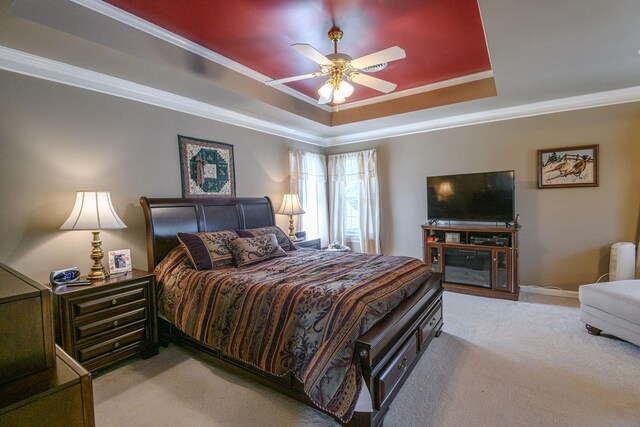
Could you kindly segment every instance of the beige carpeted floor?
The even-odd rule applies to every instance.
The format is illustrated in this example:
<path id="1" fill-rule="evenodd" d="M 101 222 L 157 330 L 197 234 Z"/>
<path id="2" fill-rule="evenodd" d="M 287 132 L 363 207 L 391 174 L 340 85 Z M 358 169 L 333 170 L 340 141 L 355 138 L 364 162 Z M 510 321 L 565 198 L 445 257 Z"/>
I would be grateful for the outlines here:
<path id="1" fill-rule="evenodd" d="M 516 302 L 445 293 L 444 305 L 445 321 L 442 335 L 432 343 L 398 396 L 385 421 L 385 426 L 640 426 L 640 347 L 618 340 L 588 335 L 580 321 L 577 300 L 525 294 Z M 172 345 L 149 360 L 135 360 L 94 379 L 94 394 L 97 426 L 338 426 L 333 419 L 269 389 L 231 374 L 192 357 L 180 348 Z"/>

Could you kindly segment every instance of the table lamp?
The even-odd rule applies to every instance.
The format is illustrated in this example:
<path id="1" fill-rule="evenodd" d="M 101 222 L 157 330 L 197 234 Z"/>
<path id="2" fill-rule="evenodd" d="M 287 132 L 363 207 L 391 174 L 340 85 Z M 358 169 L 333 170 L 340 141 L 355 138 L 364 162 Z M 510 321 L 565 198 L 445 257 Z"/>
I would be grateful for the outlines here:
<path id="1" fill-rule="evenodd" d="M 289 215 L 289 235 L 288 235 L 291 240 L 296 240 L 294 233 L 293 216 L 294 215 L 304 214 L 305 212 L 302 208 L 297 194 L 285 194 L 280 208 L 277 213 L 284 215 Z"/>
<path id="2" fill-rule="evenodd" d="M 112 205 L 109 192 L 87 191 L 78 191 L 74 207 L 66 222 L 59 228 L 63 230 L 87 230 L 93 233 L 92 249 L 90 257 L 93 261 L 93 265 L 86 279 L 93 280 L 100 280 L 105 279 L 109 275 L 107 271 L 103 266 L 101 261 L 104 255 L 101 246 L 101 241 L 99 236 L 100 230 L 118 229 L 122 229 L 127 227 L 121 219 L 117 215 Z"/>

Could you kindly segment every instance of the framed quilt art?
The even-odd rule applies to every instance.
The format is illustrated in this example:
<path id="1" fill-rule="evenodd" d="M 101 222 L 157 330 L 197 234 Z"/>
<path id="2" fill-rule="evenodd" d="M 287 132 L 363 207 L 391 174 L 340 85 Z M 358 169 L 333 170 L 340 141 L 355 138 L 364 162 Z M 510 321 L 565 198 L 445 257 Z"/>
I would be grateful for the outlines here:
<path id="1" fill-rule="evenodd" d="M 235 197 L 236 192 L 235 185 L 233 145 L 210 141 L 178 135 L 182 183 L 182 196 L 186 198 L 209 197 Z"/>

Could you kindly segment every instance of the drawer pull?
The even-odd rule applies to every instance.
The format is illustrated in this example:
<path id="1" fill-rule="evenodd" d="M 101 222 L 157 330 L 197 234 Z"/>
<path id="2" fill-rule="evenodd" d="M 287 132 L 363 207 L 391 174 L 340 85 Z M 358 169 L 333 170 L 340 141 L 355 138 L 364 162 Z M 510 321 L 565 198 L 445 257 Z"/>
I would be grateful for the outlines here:
<path id="1" fill-rule="evenodd" d="M 117 303 L 117 299 L 113 299 L 111 302 L 111 305 L 116 305 Z"/>
<path id="2" fill-rule="evenodd" d="M 115 342 L 117 343 L 114 343 L 114 348 L 119 348 L 120 345 L 119 342 Z"/>
<path id="3" fill-rule="evenodd" d="M 119 322 L 116 320 L 114 320 L 113 323 L 112 323 L 114 327 L 118 326 Z"/>
<path id="4" fill-rule="evenodd" d="M 405 356 L 402 360 L 400 364 L 398 364 L 398 369 L 400 370 L 404 370 L 406 367 L 407 362 L 408 358 Z"/>
<path id="5" fill-rule="evenodd" d="M 429 327 L 433 327 L 436 323 L 436 318 L 433 318 L 429 323 Z"/>

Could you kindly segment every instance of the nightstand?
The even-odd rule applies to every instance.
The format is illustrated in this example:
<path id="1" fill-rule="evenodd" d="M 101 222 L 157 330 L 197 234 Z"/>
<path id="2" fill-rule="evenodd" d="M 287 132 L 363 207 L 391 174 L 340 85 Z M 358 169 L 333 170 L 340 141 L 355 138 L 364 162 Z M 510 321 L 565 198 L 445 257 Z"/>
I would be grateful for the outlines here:
<path id="1" fill-rule="evenodd" d="M 322 249 L 325 251 L 334 252 L 351 252 L 351 248 L 347 246 L 343 246 L 339 248 L 326 248 Z"/>
<path id="2" fill-rule="evenodd" d="M 53 302 L 56 342 L 88 371 L 96 371 L 138 353 L 144 357 L 150 357 L 158 353 L 155 276 L 152 272 L 135 269 L 125 275 L 112 277 L 84 286 L 59 286 L 53 289 Z"/>
<path id="3" fill-rule="evenodd" d="M 321 248 L 321 243 L 319 238 L 317 239 L 306 240 L 295 242 L 294 243 L 297 247 L 306 248 L 308 248 L 320 250 Z"/>

